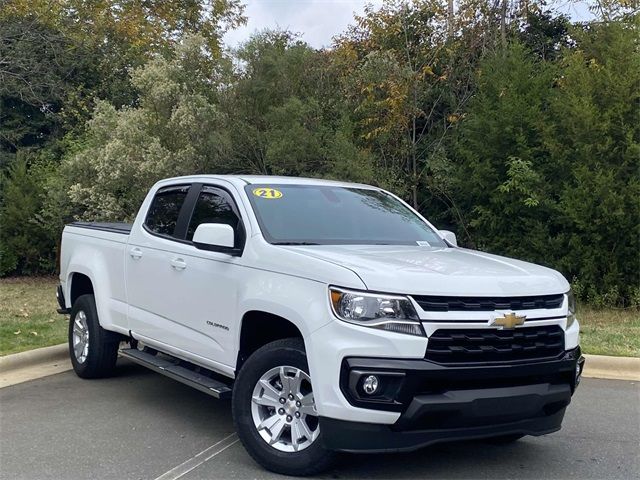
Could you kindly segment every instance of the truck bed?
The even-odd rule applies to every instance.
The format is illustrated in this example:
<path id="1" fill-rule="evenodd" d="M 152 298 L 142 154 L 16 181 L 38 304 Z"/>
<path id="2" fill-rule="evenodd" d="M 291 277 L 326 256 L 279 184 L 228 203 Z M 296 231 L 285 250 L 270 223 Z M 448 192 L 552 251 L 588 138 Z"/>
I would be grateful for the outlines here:
<path id="1" fill-rule="evenodd" d="M 74 227 L 105 231 L 118 234 L 129 235 L 131 231 L 132 224 L 128 223 L 118 222 L 86 222 L 76 221 L 67 225 Z"/>

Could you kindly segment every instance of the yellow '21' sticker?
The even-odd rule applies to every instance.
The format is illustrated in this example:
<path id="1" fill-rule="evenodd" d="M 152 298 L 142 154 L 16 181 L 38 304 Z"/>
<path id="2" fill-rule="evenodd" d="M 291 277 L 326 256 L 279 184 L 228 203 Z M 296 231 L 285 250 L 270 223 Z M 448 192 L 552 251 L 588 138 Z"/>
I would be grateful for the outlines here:
<path id="1" fill-rule="evenodd" d="M 261 198 L 268 199 L 277 199 L 283 196 L 282 192 L 276 189 L 271 188 L 267 188 L 261 187 L 263 188 L 257 188 L 253 190 L 253 194 Z"/>

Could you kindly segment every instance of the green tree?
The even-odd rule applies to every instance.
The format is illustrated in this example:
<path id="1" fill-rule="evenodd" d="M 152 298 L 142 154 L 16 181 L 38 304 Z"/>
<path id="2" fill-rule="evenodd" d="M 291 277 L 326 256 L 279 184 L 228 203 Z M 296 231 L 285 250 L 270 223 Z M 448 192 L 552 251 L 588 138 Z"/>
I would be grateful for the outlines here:
<path id="1" fill-rule="evenodd" d="M 548 119 L 547 111 L 554 80 L 554 67 L 534 57 L 528 49 L 516 43 L 509 46 L 506 51 L 498 51 L 484 59 L 479 67 L 476 93 L 459 132 L 455 195 L 468 221 L 473 244 L 489 251 L 549 264 L 557 227 L 557 192 L 550 181 L 558 173 L 543 141 L 543 135 Z"/>
<path id="2" fill-rule="evenodd" d="M 7 161 L 21 148 L 38 148 L 48 144 L 62 135 L 62 124 L 60 116 L 67 92 L 72 88 L 73 79 L 78 73 L 82 52 L 66 39 L 61 32 L 30 18 L 0 16 L 0 152 Z"/>
<path id="3" fill-rule="evenodd" d="M 2 95 L 9 91 L 9 103 L 17 97 L 23 103 L 48 115 L 49 123 L 64 124 L 64 132 L 80 128 L 90 116 L 96 99 L 107 100 L 118 108 L 134 104 L 136 100 L 136 93 L 130 81 L 130 72 L 141 66 L 155 55 L 169 52 L 184 35 L 197 32 L 203 39 L 202 47 L 208 54 L 201 60 L 210 62 L 211 68 L 222 55 L 221 37 L 227 30 L 244 23 L 243 8 L 239 0 L 175 0 L 159 2 L 141 2 L 137 0 L 115 0 L 107 2 L 89 2 L 81 0 L 4 0 L 0 12 L 0 84 L 6 85 Z M 41 143 L 57 136 L 44 130 L 39 136 Z M 38 116 L 31 109 L 20 117 L 35 122 L 28 115 Z"/>
<path id="4" fill-rule="evenodd" d="M 204 39 L 198 36 L 188 36 L 176 49 L 171 58 L 158 57 L 132 73 L 132 82 L 139 93 L 139 106 L 118 110 L 106 101 L 98 103 L 78 152 L 67 157 L 62 166 L 65 178 L 69 181 L 69 197 L 77 215 L 87 219 L 132 219 L 149 187 L 156 181 L 164 177 L 213 171 L 224 172 L 230 169 L 224 118 L 217 106 L 217 95 L 225 83 L 218 70 L 208 70 L 209 58 L 203 50 Z M 220 69 L 226 68 L 221 62 Z"/>
<path id="5" fill-rule="evenodd" d="M 18 155 L 0 177 L 0 190 L 2 194 L 0 198 L 0 276 L 17 271 L 22 273 L 51 272 L 55 269 L 55 240 L 42 227 L 42 221 L 40 214 L 44 200 L 40 181 L 42 177 L 29 171 L 26 158 L 22 155 Z"/>
<path id="6" fill-rule="evenodd" d="M 442 138 L 452 124 L 456 119 L 456 99 L 450 87 L 451 57 L 444 53 L 448 33 L 447 14 L 441 2 L 417 2 L 395 1 L 386 4 L 378 10 L 368 8 L 363 16 L 356 18 L 356 24 L 336 41 L 336 59 L 343 71 L 344 88 L 354 109 L 354 118 L 363 144 L 370 148 L 379 160 L 379 165 L 395 172 L 405 185 L 400 194 L 410 199 L 415 207 L 419 206 L 418 192 L 421 185 L 429 157 L 438 153 Z"/>
<path id="7" fill-rule="evenodd" d="M 78 0 L 4 0 L 0 9 L 0 170 L 11 164 L 17 155 L 29 159 L 24 167 L 29 177 L 45 172 L 47 176 L 32 184 L 19 181 L 9 182 L 13 189 L 25 188 L 25 193 L 44 199 L 39 224 L 42 233 L 52 239 L 59 237 L 60 225 L 71 213 L 80 214 L 78 204 L 69 205 L 55 189 L 43 190 L 52 186 L 68 188 L 63 182 L 71 178 L 67 170 L 61 171 L 58 167 L 61 157 L 73 157 L 83 148 L 92 148 L 96 133 L 84 135 L 95 107 L 102 99 L 117 110 L 136 107 L 139 97 L 130 73 L 160 55 L 170 56 L 179 40 L 194 30 L 200 32 L 202 53 L 197 60 L 199 67 L 191 72 L 212 71 L 221 63 L 222 53 L 221 38 L 225 31 L 244 22 L 240 0 L 141 2 L 136 0 L 89 2 Z M 195 117 L 207 115 L 206 106 L 196 104 L 175 109 L 176 135 L 167 137 L 167 143 L 172 138 L 185 142 L 195 139 L 185 134 L 184 127 L 192 120 L 184 116 L 185 110 Z M 11 253 L 19 259 L 15 264 L 18 272 L 34 246 L 38 244 L 37 236 L 33 236 L 34 245 L 27 246 L 27 236 Z M 2 225 L 8 237 L 14 234 L 14 224 Z M 41 252 L 44 259 L 49 254 L 46 249 Z M 83 171 L 84 167 L 74 169 L 74 174 Z M 183 100 L 198 102 L 195 97 Z M 42 189 L 34 194 L 33 187 Z"/>
<path id="8" fill-rule="evenodd" d="M 552 11 L 539 8 L 530 8 L 525 13 L 521 27 L 516 33 L 518 39 L 534 53 L 545 60 L 555 60 L 561 54 L 562 49 L 570 46 L 570 40 L 569 33 L 570 23 L 568 18 L 562 15 L 555 15 Z"/>
<path id="9" fill-rule="evenodd" d="M 336 74 L 331 69 L 331 58 L 328 52 L 314 50 L 287 31 L 268 31 L 254 36 L 236 52 L 242 65 L 225 107 L 231 122 L 230 128 L 234 156 L 242 161 L 241 170 L 250 172 L 291 175 L 336 177 L 358 181 L 372 181 L 375 177 L 368 161 L 368 154 L 358 149 L 353 141 L 354 133 L 347 106 L 342 100 Z"/>
<path id="10" fill-rule="evenodd" d="M 553 91 L 551 121 L 545 136 L 548 147 L 558 168 L 561 214 L 557 216 L 564 226 L 562 250 L 558 264 L 567 275 L 578 280 L 586 296 L 595 301 L 605 294 L 611 303 L 631 298 L 640 286 L 640 93 L 640 52 L 638 45 L 640 17 L 589 25 L 585 30 L 572 32 L 578 47 L 567 51 L 563 59 L 563 74 Z"/>

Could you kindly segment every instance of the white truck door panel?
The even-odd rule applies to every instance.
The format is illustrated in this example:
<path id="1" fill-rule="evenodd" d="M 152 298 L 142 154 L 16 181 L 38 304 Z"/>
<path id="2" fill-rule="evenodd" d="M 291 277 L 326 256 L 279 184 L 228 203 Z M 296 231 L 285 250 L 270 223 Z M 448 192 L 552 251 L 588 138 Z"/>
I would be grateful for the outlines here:
<path id="1" fill-rule="evenodd" d="M 237 353 L 235 342 L 236 336 L 236 315 L 238 275 L 243 268 L 225 261 L 232 258 L 228 255 L 204 251 L 200 256 L 194 246 L 178 245 L 175 252 L 168 255 L 166 267 L 171 270 L 166 277 L 165 291 L 169 300 L 164 301 L 164 316 L 171 319 L 177 327 L 172 330 L 179 334 L 161 341 L 176 347 L 202 357 L 230 366 L 234 365 Z M 180 264 L 180 268 L 175 267 L 176 262 Z"/>
<path id="2" fill-rule="evenodd" d="M 130 328 L 134 334 L 169 346 L 196 362 L 201 359 L 227 366 L 234 366 L 237 354 L 236 337 L 237 296 L 239 277 L 245 269 L 237 264 L 240 259 L 223 253 L 198 250 L 185 237 L 191 238 L 197 224 L 211 220 L 198 204 L 200 184 L 195 184 L 190 196 L 183 195 L 186 207 L 175 205 L 170 215 L 176 216 L 178 210 L 190 217 L 177 222 L 167 218 L 147 226 L 134 227 L 125 259 L 129 305 Z M 178 223 L 182 224 L 182 240 L 173 239 L 170 235 L 181 228 Z M 192 210 L 194 218 L 193 227 L 189 222 Z M 160 228 L 161 234 L 152 233 L 152 229 Z M 207 195 L 214 195 L 214 188 Z M 155 208 L 152 202 L 150 212 Z"/>

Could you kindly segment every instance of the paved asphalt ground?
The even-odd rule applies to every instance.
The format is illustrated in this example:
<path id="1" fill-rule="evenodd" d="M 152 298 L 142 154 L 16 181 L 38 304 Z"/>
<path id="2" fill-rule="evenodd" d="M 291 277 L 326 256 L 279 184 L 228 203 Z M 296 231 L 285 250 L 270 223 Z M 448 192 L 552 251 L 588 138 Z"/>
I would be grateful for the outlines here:
<path id="1" fill-rule="evenodd" d="M 255 464 L 237 441 L 230 416 L 230 405 L 120 359 L 119 376 L 110 379 L 89 381 L 78 379 L 73 372 L 66 372 L 0 390 L 0 479 L 169 479 L 284 478 L 265 471 Z M 528 437 L 514 444 L 498 446 L 483 442 L 469 442 L 436 446 L 409 454 L 344 456 L 339 464 L 322 478 L 335 479 L 362 478 L 456 478 L 486 478 L 490 479 L 523 478 L 640 479 L 640 384 L 622 381 L 584 379 L 567 413 L 563 429 L 556 434 L 537 438 Z"/>

